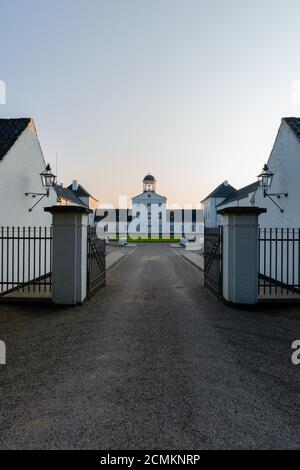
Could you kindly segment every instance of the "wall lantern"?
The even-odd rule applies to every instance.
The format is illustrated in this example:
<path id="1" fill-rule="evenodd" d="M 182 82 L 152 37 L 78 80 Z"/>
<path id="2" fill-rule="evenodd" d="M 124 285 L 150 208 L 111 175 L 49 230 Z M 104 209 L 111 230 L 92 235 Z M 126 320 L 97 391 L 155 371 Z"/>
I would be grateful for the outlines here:
<path id="1" fill-rule="evenodd" d="M 284 211 L 274 200 L 271 196 L 275 196 L 279 199 L 282 196 L 288 197 L 288 193 L 268 193 L 269 188 L 270 189 L 272 182 L 274 174 L 270 170 L 267 164 L 265 164 L 261 173 L 257 176 L 259 183 L 260 187 L 263 191 L 263 193 L 264 197 L 268 197 L 278 208 L 281 212 L 285 212 Z"/>
<path id="2" fill-rule="evenodd" d="M 51 168 L 49 164 L 48 164 L 45 169 L 42 173 L 40 173 L 41 178 L 43 187 L 45 188 L 47 197 L 49 196 L 49 193 L 51 186 L 52 188 L 55 182 L 56 176 L 51 172 Z"/>
<path id="3" fill-rule="evenodd" d="M 45 193 L 37 193 L 29 192 L 25 193 L 25 196 L 32 196 L 33 199 L 37 196 L 41 196 L 37 202 L 29 209 L 30 213 L 38 203 L 45 197 L 49 197 L 50 191 L 50 190 L 54 185 L 56 180 L 56 176 L 52 173 L 51 168 L 49 164 L 48 163 L 44 171 L 40 173 L 40 175 L 42 183 L 43 188 L 45 189 Z"/>
<path id="4" fill-rule="evenodd" d="M 268 190 L 266 189 L 270 188 L 274 174 L 270 171 L 267 164 L 265 164 L 261 173 L 257 176 L 260 185 L 263 189 Z"/>

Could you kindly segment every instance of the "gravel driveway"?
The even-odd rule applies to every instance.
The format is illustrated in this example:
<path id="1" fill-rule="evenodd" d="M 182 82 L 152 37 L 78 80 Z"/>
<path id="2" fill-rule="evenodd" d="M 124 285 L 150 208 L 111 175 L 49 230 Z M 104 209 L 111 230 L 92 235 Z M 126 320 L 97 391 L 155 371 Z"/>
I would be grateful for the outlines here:
<path id="1" fill-rule="evenodd" d="M 231 309 L 214 299 L 203 287 L 202 273 L 167 245 L 140 245 L 108 272 L 108 284 L 92 300 L 81 307 L 62 309 L 24 305 L 0 305 L 0 338 L 7 344 L 7 366 L 0 366 L 0 448 L 11 448 L 182 449 L 249 448 L 300 448 L 300 367 L 291 364 L 291 343 L 300 337 L 300 308 L 253 311 Z"/>

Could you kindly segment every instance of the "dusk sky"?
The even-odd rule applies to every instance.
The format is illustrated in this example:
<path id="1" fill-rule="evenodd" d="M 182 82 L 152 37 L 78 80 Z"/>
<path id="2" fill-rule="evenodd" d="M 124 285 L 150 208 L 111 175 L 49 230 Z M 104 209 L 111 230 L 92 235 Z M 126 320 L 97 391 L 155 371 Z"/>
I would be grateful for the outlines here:
<path id="1" fill-rule="evenodd" d="M 141 192 L 143 176 L 150 170 L 158 180 L 157 192 L 168 197 L 168 203 L 197 203 L 221 182 L 227 179 L 235 188 L 253 182 L 269 156 L 282 116 L 300 116 L 300 95 L 292 84 L 300 89 L 299 29 L 300 1 L 262 0 L 257 1 L 233 0 L 204 1 L 198 0 L 0 0 L 0 80 L 5 81 L 7 89 L 7 105 L 0 105 L 0 117 L 34 117 L 45 158 L 55 169 L 55 153 L 59 155 L 58 180 L 68 185 L 75 178 L 102 202 L 117 203 L 118 194 L 130 197 Z"/>

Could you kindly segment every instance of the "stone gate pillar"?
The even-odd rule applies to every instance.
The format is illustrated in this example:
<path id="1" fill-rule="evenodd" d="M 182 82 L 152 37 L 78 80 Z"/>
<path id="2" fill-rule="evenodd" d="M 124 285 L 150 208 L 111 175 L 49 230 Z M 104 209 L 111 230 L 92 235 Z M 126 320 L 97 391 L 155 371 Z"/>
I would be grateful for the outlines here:
<path id="1" fill-rule="evenodd" d="M 45 211 L 51 213 L 53 217 L 53 237 L 52 260 L 52 302 L 56 304 L 65 305 L 73 305 L 80 304 L 85 300 L 87 293 L 87 241 L 88 215 L 92 212 L 90 209 L 80 206 L 62 206 L 57 205 L 45 208 Z"/>
<path id="2" fill-rule="evenodd" d="M 266 212 L 266 209 L 256 207 L 246 206 L 244 207 L 229 207 L 219 210 L 217 213 L 223 216 L 223 235 L 222 286 L 224 300 L 236 304 L 254 304 L 257 302 L 258 292 L 258 219 L 260 214 Z"/>

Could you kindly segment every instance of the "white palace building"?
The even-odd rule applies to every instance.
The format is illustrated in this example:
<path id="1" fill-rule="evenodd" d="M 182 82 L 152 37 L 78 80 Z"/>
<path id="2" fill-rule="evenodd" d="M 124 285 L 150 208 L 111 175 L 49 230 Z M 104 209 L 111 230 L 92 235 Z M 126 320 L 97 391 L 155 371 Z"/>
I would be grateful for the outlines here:
<path id="1" fill-rule="evenodd" d="M 97 210 L 95 221 L 97 226 L 98 233 L 103 232 L 109 237 L 113 238 L 117 237 L 146 238 L 178 238 L 185 237 L 191 239 L 196 239 L 199 233 L 203 233 L 203 224 L 202 209 L 184 208 L 167 208 L 167 198 L 161 195 L 156 192 L 157 182 L 156 178 L 149 173 L 143 178 L 143 192 L 131 198 L 131 209 L 123 209 L 101 208 Z"/>

